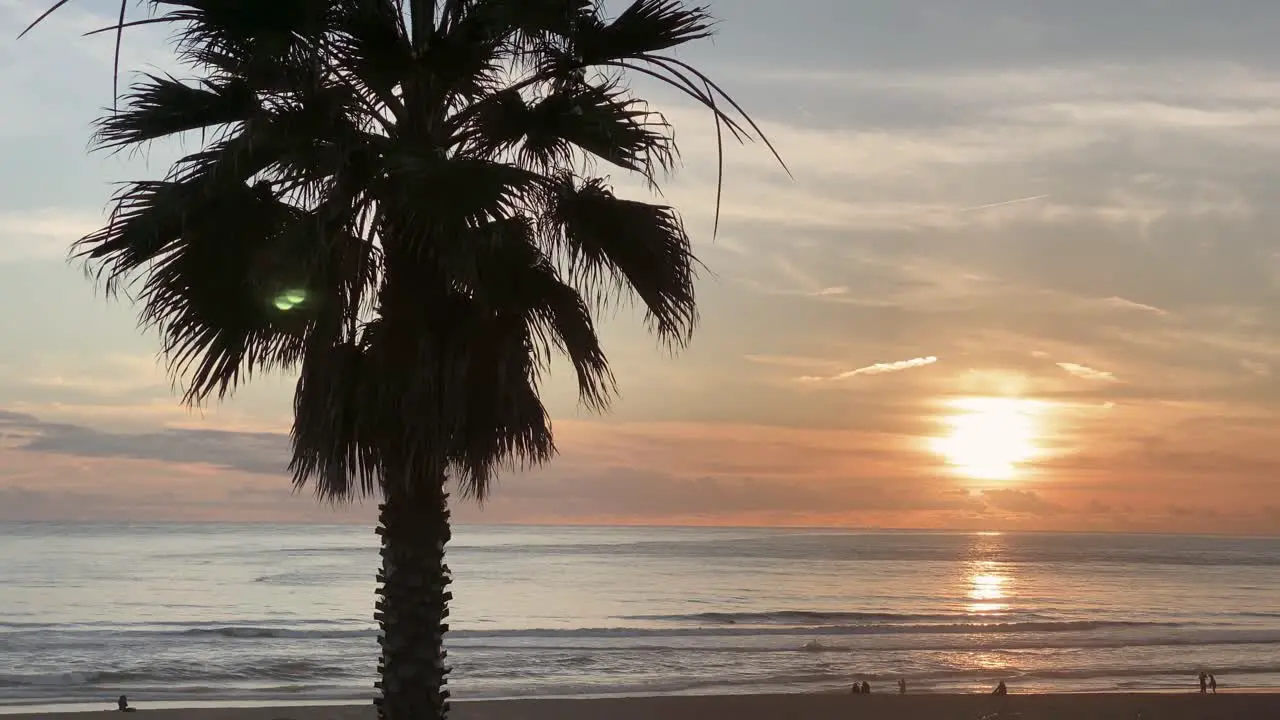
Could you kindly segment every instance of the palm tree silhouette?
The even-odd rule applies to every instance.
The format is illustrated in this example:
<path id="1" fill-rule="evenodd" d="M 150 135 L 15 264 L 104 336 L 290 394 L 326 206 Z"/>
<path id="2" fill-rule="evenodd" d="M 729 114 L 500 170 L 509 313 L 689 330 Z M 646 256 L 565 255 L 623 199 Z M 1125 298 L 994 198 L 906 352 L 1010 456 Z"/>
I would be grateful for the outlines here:
<path id="1" fill-rule="evenodd" d="M 589 0 L 153 0 L 151 15 L 105 27 L 117 35 L 135 24 L 174 23 L 176 51 L 194 77 L 143 75 L 100 122 L 95 144 L 109 150 L 137 148 L 161 139 L 198 138 L 199 148 L 176 161 L 162 179 L 129 182 L 117 193 L 108 225 L 78 241 L 76 251 L 111 294 L 129 289 L 143 324 L 158 329 L 169 368 L 192 405 L 223 398 L 256 373 L 297 370 L 291 465 L 295 484 L 333 502 L 380 495 L 381 568 L 375 616 L 381 628 L 379 717 L 394 720 L 444 718 L 448 711 L 444 641 L 450 596 L 445 550 L 450 534 L 447 485 L 452 480 L 465 496 L 484 500 L 496 471 L 550 460 L 556 449 L 538 383 L 555 354 L 569 359 L 584 406 L 604 410 L 616 389 L 593 317 L 618 299 L 639 298 L 651 331 L 672 348 L 684 346 L 694 329 L 696 260 L 678 213 L 669 206 L 619 197 L 596 169 L 611 164 L 655 187 L 678 160 L 671 127 L 628 88 L 627 77 L 640 74 L 677 90 L 711 113 L 720 137 L 763 138 L 754 122 L 702 72 L 664 51 L 711 35 L 707 10 L 674 0 L 637 0 L 612 19 Z"/>

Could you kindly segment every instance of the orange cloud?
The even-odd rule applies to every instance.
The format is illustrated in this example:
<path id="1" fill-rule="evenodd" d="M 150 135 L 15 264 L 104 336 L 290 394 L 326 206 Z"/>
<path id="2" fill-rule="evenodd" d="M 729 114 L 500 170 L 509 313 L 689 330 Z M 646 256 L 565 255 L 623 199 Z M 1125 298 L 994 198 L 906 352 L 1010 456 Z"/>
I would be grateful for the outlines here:
<path id="1" fill-rule="evenodd" d="M 1272 480 L 1280 468 L 1264 451 L 1271 434 L 1255 425 L 1238 424 L 1234 444 L 1199 442 L 1197 451 L 1138 437 L 1047 454 L 1010 481 L 984 482 L 954 477 L 917 437 L 847 429 L 790 428 L 724 423 L 560 420 L 556 425 L 562 456 L 538 471 L 503 476 L 485 508 L 461 504 L 456 515 L 463 522 L 525 522 L 738 525 L 748 524 L 990 529 L 1194 529 L 1225 532 L 1272 532 L 1280 491 Z M 5 432 L 9 440 L 0 453 L 0 513 L 1 519 L 370 522 L 371 507 L 330 508 L 318 505 L 308 493 L 294 494 L 286 474 L 270 469 L 284 457 L 283 435 L 172 430 L 163 435 L 176 447 L 189 447 L 187 436 L 217 450 L 201 462 L 166 459 L 149 433 L 98 438 L 79 448 L 67 443 L 78 431 L 63 430 L 41 450 L 22 449 L 42 431 L 37 423 L 27 435 Z M 1189 437 L 1203 437 L 1206 429 L 1185 415 L 1165 426 Z M 1211 473 L 1230 474 L 1232 482 L 1215 481 L 1209 494 L 1203 479 Z M 1145 433 L 1158 428 L 1132 414 L 1132 426 Z M 1064 426 L 1052 431 L 1065 439 L 1081 429 Z"/>

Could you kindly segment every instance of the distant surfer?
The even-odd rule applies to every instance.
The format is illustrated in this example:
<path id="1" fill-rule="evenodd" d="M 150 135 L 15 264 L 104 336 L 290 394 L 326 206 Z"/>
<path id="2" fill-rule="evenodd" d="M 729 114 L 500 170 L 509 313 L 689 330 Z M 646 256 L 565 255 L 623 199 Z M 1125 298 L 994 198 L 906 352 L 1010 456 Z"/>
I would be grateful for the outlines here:
<path id="1" fill-rule="evenodd" d="M 900 678 L 898 682 L 898 686 L 900 695 L 905 695 L 907 691 L 907 683 L 905 678 Z"/>
<path id="2" fill-rule="evenodd" d="M 1206 694 L 1207 692 L 1208 677 L 1207 672 L 1201 671 L 1198 676 L 1199 686 L 1199 690 L 1200 694 Z"/>
<path id="3" fill-rule="evenodd" d="M 992 695 L 997 696 L 1006 696 L 1008 693 L 1007 687 L 1004 681 L 1000 681 L 994 690 L 993 689 Z"/>
<path id="4" fill-rule="evenodd" d="M 137 708 L 129 707 L 126 695 L 121 695 L 118 699 L 117 703 L 119 712 L 135 712 Z"/>
<path id="5" fill-rule="evenodd" d="M 871 694 L 871 687 L 869 683 L 865 679 L 861 684 L 861 694 Z"/>

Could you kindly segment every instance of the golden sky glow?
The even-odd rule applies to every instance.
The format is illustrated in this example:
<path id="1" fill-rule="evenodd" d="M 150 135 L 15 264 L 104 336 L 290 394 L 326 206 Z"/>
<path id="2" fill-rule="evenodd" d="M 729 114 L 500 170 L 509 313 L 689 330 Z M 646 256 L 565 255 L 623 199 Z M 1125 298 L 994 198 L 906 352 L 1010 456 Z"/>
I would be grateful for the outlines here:
<path id="1" fill-rule="evenodd" d="M 611 416 L 580 413 L 567 378 L 554 371 L 546 390 L 562 455 L 547 469 L 504 477 L 487 508 L 460 507 L 458 518 L 498 522 L 770 524 L 926 528 L 1280 533 L 1280 216 L 1280 53 L 1270 31 L 1280 25 L 1280 3 L 1255 5 L 1252 16 L 1223 14 L 1211 3 L 1167 3 L 1130 28 L 1111 11 L 1032 0 L 1019 5 L 1016 26 L 1035 30 L 1036 43 L 1019 42 L 993 4 L 803 0 L 785 4 L 723 0 L 718 40 L 688 52 L 753 112 L 794 171 L 788 179 L 762 147 L 729 147 L 718 236 L 714 238 L 716 135 L 706 116 L 647 86 L 644 91 L 675 125 L 687 169 L 665 188 L 664 200 L 680 208 L 707 268 L 699 287 L 702 323 L 690 349 L 672 359 L 644 334 L 641 314 L 624 308 L 602 330 L 623 393 Z M 0 519 L 368 520 L 371 508 L 330 510 L 290 491 L 286 465 L 291 379 L 259 378 L 227 405 L 192 414 L 180 407 L 126 304 L 105 302 L 65 256 L 69 240 L 98 226 L 113 181 L 155 175 L 174 150 L 157 147 L 151 161 L 84 154 L 92 116 L 110 100 L 111 38 L 68 41 L 113 19 L 86 17 L 88 2 L 23 41 L 21 56 L 0 56 L 0 221 L 0 420 Z M 957 604 L 1011 603 L 1019 587 L 1009 568 L 976 566 L 956 582 Z M 126 47 L 125 65 L 167 67 L 163 33 L 141 35 Z M 0 27 L 18 32 L 42 7 L 37 0 L 0 4 Z"/>

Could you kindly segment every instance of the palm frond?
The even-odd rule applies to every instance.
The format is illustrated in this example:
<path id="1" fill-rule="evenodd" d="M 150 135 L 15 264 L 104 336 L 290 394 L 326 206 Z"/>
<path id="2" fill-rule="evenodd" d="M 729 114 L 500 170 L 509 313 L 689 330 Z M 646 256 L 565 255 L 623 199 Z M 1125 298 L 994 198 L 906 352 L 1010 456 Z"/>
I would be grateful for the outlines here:
<path id="1" fill-rule="evenodd" d="M 336 176 L 358 174 L 367 179 L 374 172 L 371 158 L 386 139 L 353 126 L 348 92 L 343 87 L 333 86 L 309 92 L 305 104 L 266 111 L 234 126 L 200 150 L 180 158 L 170 169 L 170 179 L 182 182 L 204 182 L 209 184 L 257 182 L 268 173 L 282 187 L 323 187 Z"/>
<path id="2" fill-rule="evenodd" d="M 72 0 L 57 0 L 54 4 L 45 10 L 16 36 L 20 39 L 24 37 L 33 29 L 59 9 L 68 4 Z M 122 6 L 126 6 L 126 3 L 122 2 Z"/>
<path id="3" fill-rule="evenodd" d="M 445 371 L 449 381 L 446 392 L 448 414 L 441 418 L 449 451 L 450 474 L 464 495 L 483 502 L 500 470 L 537 466 L 549 460 L 555 452 L 549 416 L 539 396 L 539 340 L 535 337 L 540 331 L 514 306 L 495 311 L 491 298 L 460 298 L 442 335 L 455 350 L 445 354 L 450 360 Z"/>
<path id="4" fill-rule="evenodd" d="M 99 148 L 116 149 L 194 130 L 213 129 L 239 122 L 246 122 L 262 110 L 257 94 L 244 83 L 234 79 L 223 81 L 205 81 L 197 85 L 185 83 L 176 78 L 148 74 L 145 81 L 134 84 L 125 97 L 125 109 L 108 115 L 98 121 L 95 142 Z"/>
<path id="5" fill-rule="evenodd" d="M 464 496 L 482 502 L 486 499 L 500 469 L 514 469 L 540 465 L 550 460 L 556 453 L 549 414 L 541 400 L 535 379 L 536 371 L 531 367 L 529 350 L 519 333 L 505 333 L 506 327 L 496 328 L 499 342 L 486 345 L 484 337 L 471 337 L 467 387 L 470 398 L 456 430 L 451 474 Z"/>
<path id="6" fill-rule="evenodd" d="M 402 231 L 413 229 L 419 235 L 444 230 L 455 233 L 495 218 L 512 216 L 523 204 L 524 198 L 536 191 L 544 180 L 539 174 L 515 166 L 476 158 L 447 157 L 438 149 L 400 143 L 384 156 L 385 175 L 371 184 L 371 193 L 387 215 L 396 219 Z"/>
<path id="7" fill-rule="evenodd" d="M 291 49 L 321 37 L 332 28 L 336 8 L 333 0 L 274 0 L 270 2 L 247 2 L 240 0 L 149 0 L 156 12 L 163 8 L 173 8 L 164 15 L 185 24 L 176 39 L 181 51 L 193 50 L 203 46 L 238 50 L 259 57 L 270 55 L 283 58 Z"/>
<path id="8" fill-rule="evenodd" d="M 106 226 L 83 237 L 72 246 L 73 256 L 84 261 L 98 280 L 104 282 L 106 291 L 112 295 L 133 275 L 162 254 L 181 237 L 187 218 L 200 209 L 203 190 L 189 184 L 173 182 L 140 181 L 127 185 L 116 194 L 114 207 Z"/>
<path id="9" fill-rule="evenodd" d="M 382 483 L 382 467 L 374 422 L 377 417 L 377 408 L 371 406 L 372 395 L 368 364 L 363 347 L 355 340 L 327 343 L 333 338 L 316 338 L 320 342 L 305 354 L 296 386 L 294 404 L 294 422 L 291 433 L 293 453 L 290 466 L 297 489 L 311 484 L 318 497 L 333 502 L 345 502 L 374 495 Z"/>
<path id="10" fill-rule="evenodd" d="M 700 6 L 688 6 L 680 0 L 636 0 L 611 22 L 601 27 L 586 26 L 575 28 L 572 36 L 573 48 L 577 60 L 586 65 L 595 65 L 645 56 L 712 36 L 712 20 L 707 8 Z"/>
<path id="11" fill-rule="evenodd" d="M 599 4 L 593 0 L 529 0 L 525 2 L 509 2 L 505 0 L 479 0 L 468 13 L 483 18 L 492 26 L 498 28 L 511 40 L 513 49 L 519 54 L 536 54 L 549 46 L 562 47 L 575 32 L 582 28 L 598 29 L 604 25 L 599 16 Z"/>
<path id="12" fill-rule="evenodd" d="M 578 180 L 565 173 L 544 199 L 546 211 L 540 218 L 540 234 L 549 249 L 564 258 L 572 278 L 596 304 L 604 304 L 626 292 L 634 293 L 644 304 L 650 325 L 662 341 L 681 348 L 689 341 L 697 321 L 695 283 L 697 262 L 689 238 L 676 211 L 671 207 L 615 197 L 610 187 L 601 179 Z"/>
<path id="13" fill-rule="evenodd" d="M 471 140 L 462 145 L 460 152 L 498 158 L 511 154 L 524 166 L 544 172 L 573 165 L 576 150 L 639 174 L 652 184 L 659 174 L 670 171 L 676 162 L 677 154 L 670 127 L 662 116 L 651 111 L 615 79 L 596 83 L 564 83 L 530 104 L 515 90 L 498 93 L 477 104 L 483 106 L 461 135 Z"/>
<path id="14" fill-rule="evenodd" d="M 779 165 L 790 177 L 795 178 L 778 151 L 763 131 L 750 115 L 730 94 L 703 72 L 690 64 L 675 58 L 649 55 L 641 59 L 664 67 L 670 74 L 681 76 L 686 84 L 692 83 L 691 77 L 703 86 L 704 91 L 700 96 L 711 100 L 710 107 L 715 115 L 723 121 L 730 118 L 724 113 L 720 112 L 715 102 L 717 97 L 730 106 L 752 131 L 765 145 Z M 726 125 L 733 130 L 740 141 L 753 136 L 743 131 L 738 123 L 732 122 Z"/>
<path id="15" fill-rule="evenodd" d="M 555 266 L 539 245 L 534 222 L 524 215 L 487 223 L 465 237 L 465 256 L 473 264 L 463 284 L 478 305 L 501 317 L 517 317 L 528 329 L 531 344 L 524 351 L 535 363 L 536 368 L 547 369 L 553 352 L 558 351 L 569 360 L 575 372 L 581 402 L 590 409 L 600 410 L 606 407 L 616 388 L 588 306 L 576 289 L 562 281 Z"/>
<path id="16" fill-rule="evenodd" d="M 380 103 L 394 113 L 402 106 L 396 93 L 414 65 L 413 51 L 395 8 L 386 2 L 370 2 L 366 0 L 343 0 L 337 30 L 331 40 L 334 63 L 341 68 L 341 73 L 355 79 L 377 97 Z"/>
<path id="17" fill-rule="evenodd" d="M 109 290 L 134 277 L 140 279 L 141 323 L 159 329 L 163 352 L 176 382 L 185 386 L 185 401 L 196 405 L 215 395 L 223 397 L 252 373 L 290 367 L 300 359 L 307 330 L 316 310 L 328 301 L 315 282 L 334 270 L 322 259 L 313 258 L 320 250 L 302 246 L 315 243 L 298 235 L 301 211 L 279 202 L 261 188 L 232 184 L 219 187 L 176 183 L 136 183 L 121 195 L 109 225 L 79 242 L 79 253 L 100 276 L 106 275 Z M 296 292 L 300 299 L 285 313 L 277 306 L 280 296 Z"/>
<path id="18" fill-rule="evenodd" d="M 498 86 L 499 79 L 507 69 L 507 48 L 503 45 L 506 38 L 505 30 L 484 14 L 472 11 L 430 44 L 420 59 L 411 66 L 417 69 L 423 80 L 416 85 L 419 90 L 430 89 L 429 100 L 436 112 L 450 110 L 491 92 Z"/>

